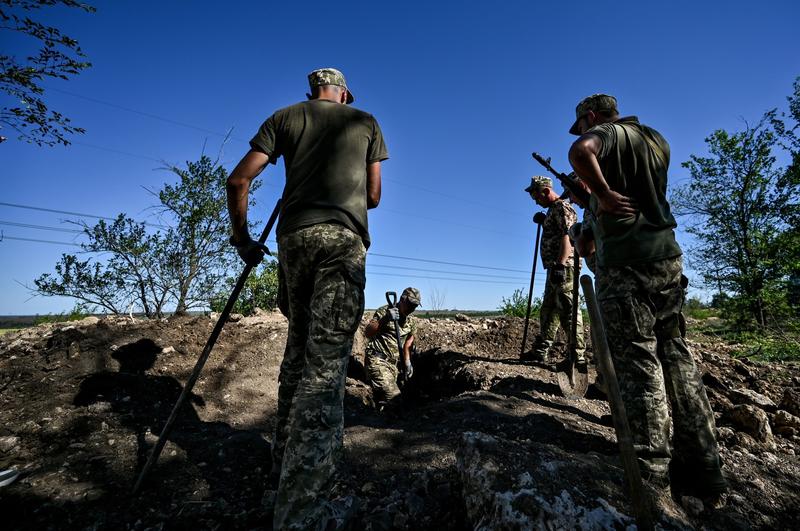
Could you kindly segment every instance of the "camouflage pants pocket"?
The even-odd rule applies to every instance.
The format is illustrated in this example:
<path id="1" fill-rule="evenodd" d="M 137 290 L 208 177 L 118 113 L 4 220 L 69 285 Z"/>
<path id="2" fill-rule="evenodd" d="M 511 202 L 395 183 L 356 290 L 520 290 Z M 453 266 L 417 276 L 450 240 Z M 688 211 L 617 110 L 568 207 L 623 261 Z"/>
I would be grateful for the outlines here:
<path id="1" fill-rule="evenodd" d="M 627 413 L 636 450 L 641 458 L 655 460 L 669 458 L 669 413 L 661 363 L 659 359 L 657 341 L 654 333 L 655 317 L 649 303 L 631 294 L 610 298 L 599 301 L 613 364 L 618 378 L 620 391 Z"/>
<path id="2" fill-rule="evenodd" d="M 339 284 L 333 300 L 332 315 L 336 330 L 351 334 L 356 331 L 360 323 L 365 307 L 364 291 L 365 281 L 351 279 L 352 275 L 344 274 L 342 280 Z"/>
<path id="3" fill-rule="evenodd" d="M 283 272 L 283 268 L 279 266 L 278 269 L 278 284 L 277 305 L 282 315 L 288 318 L 289 316 L 289 300 L 288 291 L 286 283 L 285 273 Z"/>

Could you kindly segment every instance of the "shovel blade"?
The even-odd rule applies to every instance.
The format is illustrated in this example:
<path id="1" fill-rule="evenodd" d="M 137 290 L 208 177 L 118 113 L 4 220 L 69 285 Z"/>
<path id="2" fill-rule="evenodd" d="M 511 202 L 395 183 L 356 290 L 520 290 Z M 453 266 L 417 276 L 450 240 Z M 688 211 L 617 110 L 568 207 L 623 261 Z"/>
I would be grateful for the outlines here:
<path id="1" fill-rule="evenodd" d="M 587 392 L 589 384 L 588 377 L 588 373 L 585 368 L 585 366 L 579 369 L 572 360 L 565 360 L 558 368 L 557 375 L 557 379 L 562 395 L 568 398 L 583 398 Z"/>

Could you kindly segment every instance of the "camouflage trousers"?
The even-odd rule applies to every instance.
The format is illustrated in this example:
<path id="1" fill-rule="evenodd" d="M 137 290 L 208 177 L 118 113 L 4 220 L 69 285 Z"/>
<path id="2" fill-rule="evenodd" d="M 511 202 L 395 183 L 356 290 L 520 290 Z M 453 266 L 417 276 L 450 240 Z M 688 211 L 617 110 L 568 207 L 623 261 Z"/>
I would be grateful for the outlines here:
<path id="1" fill-rule="evenodd" d="M 719 470 L 718 451 L 713 414 L 701 378 L 685 340 L 682 310 L 685 294 L 686 280 L 682 273 L 682 257 L 677 257 L 649 263 L 620 267 L 599 267 L 596 276 L 597 294 L 610 350 L 638 457 L 644 473 L 663 475 L 667 473 L 671 456 L 669 441 L 670 421 L 669 404 L 672 410 L 674 456 L 684 468 L 693 468 L 698 476 L 704 471 Z"/>
<path id="2" fill-rule="evenodd" d="M 547 275 L 540 313 L 540 332 L 536 339 L 534 350 L 534 354 L 545 359 L 555 340 L 558 328 L 560 323 L 568 338 L 569 337 L 573 308 L 573 268 L 567 268 L 564 283 L 556 282 L 553 278 L 551 270 L 547 270 Z M 583 331 L 582 313 L 579 311 L 577 315 L 577 331 L 576 352 L 578 359 L 582 359 L 585 351 L 585 343 Z"/>
<path id="3" fill-rule="evenodd" d="M 373 399 L 377 407 L 381 407 L 400 396 L 401 392 L 397 383 L 399 372 L 398 366 L 399 354 L 393 357 L 387 356 L 379 352 L 367 349 L 365 357 L 365 368 L 372 392 Z"/>
<path id="4" fill-rule="evenodd" d="M 280 369 L 276 432 L 273 447 L 273 469 L 280 468 L 280 477 L 275 506 L 274 530 L 324 528 L 327 522 L 326 499 L 343 446 L 343 403 L 347 362 L 351 351 L 353 338 L 364 310 L 365 264 L 366 250 L 359 236 L 345 227 L 334 224 L 316 224 L 279 237 L 279 260 L 283 275 L 289 323 L 287 343 Z"/>

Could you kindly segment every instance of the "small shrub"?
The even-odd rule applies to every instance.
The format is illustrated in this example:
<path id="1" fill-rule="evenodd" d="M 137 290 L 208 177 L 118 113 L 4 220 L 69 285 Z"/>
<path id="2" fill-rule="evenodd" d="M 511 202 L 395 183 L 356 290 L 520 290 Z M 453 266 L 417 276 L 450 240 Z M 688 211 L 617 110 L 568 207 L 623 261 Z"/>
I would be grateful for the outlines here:
<path id="1" fill-rule="evenodd" d="M 502 297 L 500 306 L 497 308 L 501 313 L 508 316 L 521 317 L 526 317 L 527 301 L 528 294 L 521 289 L 516 289 L 509 298 Z M 533 299 L 531 307 L 531 315 L 538 314 L 541 306 L 541 298 L 537 297 Z"/>
<path id="2" fill-rule="evenodd" d="M 83 319 L 91 314 L 86 307 L 77 304 L 73 309 L 67 312 L 57 314 L 37 315 L 34 319 L 33 325 L 48 323 L 53 323 L 75 321 Z"/>

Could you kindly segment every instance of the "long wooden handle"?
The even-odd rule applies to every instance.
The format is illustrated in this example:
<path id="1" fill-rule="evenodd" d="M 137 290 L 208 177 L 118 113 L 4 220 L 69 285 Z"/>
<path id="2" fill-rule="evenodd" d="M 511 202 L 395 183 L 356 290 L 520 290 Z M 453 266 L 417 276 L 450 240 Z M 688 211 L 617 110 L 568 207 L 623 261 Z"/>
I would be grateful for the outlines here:
<path id="1" fill-rule="evenodd" d="M 157 461 L 175 422 L 182 406 L 190 395 L 197 380 L 212 350 L 253 267 L 247 264 L 239 277 L 231 294 L 213 329 L 211 334 L 192 372 L 170 414 L 166 423 L 163 428 L 158 440 L 152 450 L 145 465 L 139 475 L 133 489 L 134 495 L 138 492 L 149 471 Z M 280 199 L 279 199 L 259 239 L 259 243 L 265 243 L 280 212 Z"/>
<path id="2" fill-rule="evenodd" d="M 531 306 L 532 302 L 534 283 L 538 257 L 540 236 L 542 227 L 541 224 L 537 223 L 537 231 L 534 250 L 534 254 L 532 271 L 527 303 L 525 318 L 523 335 L 521 347 L 520 356 L 524 355 L 526 346 L 529 323 Z"/>
<path id="3" fill-rule="evenodd" d="M 591 333 L 595 355 L 598 359 L 602 373 L 607 385 L 609 402 L 614 426 L 618 441 L 623 467 L 628 485 L 636 522 L 639 529 L 648 531 L 654 529 L 654 525 L 651 508 L 650 501 L 644 491 L 639 467 L 624 404 L 621 398 L 618 382 L 609 349 L 600 311 L 595 295 L 592 279 L 587 275 L 583 275 L 580 280 L 586 300 L 591 323 Z"/>

